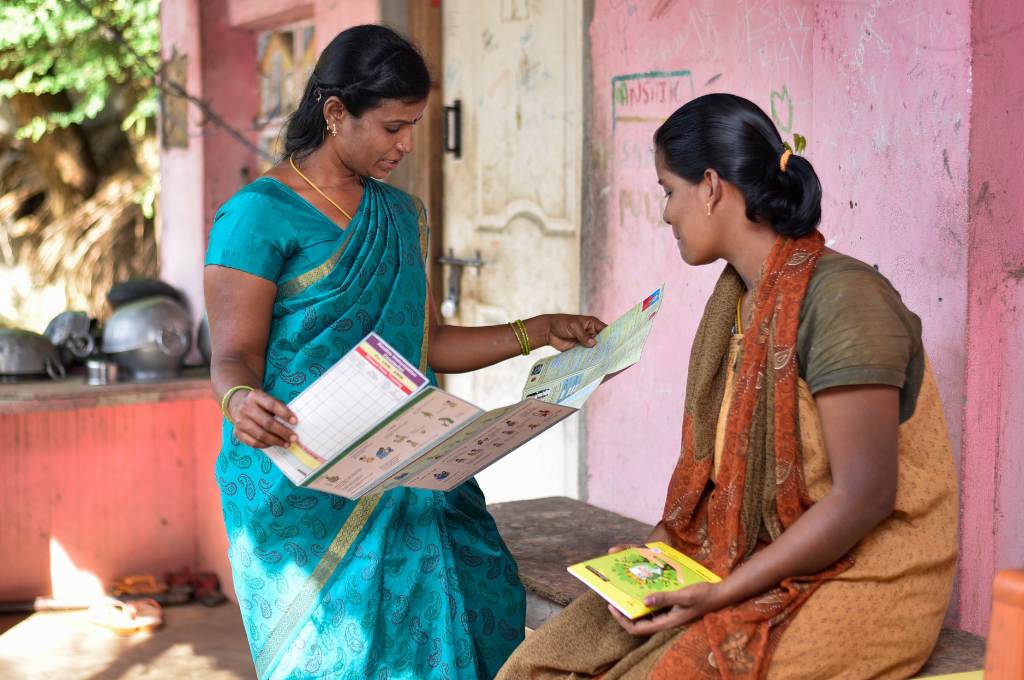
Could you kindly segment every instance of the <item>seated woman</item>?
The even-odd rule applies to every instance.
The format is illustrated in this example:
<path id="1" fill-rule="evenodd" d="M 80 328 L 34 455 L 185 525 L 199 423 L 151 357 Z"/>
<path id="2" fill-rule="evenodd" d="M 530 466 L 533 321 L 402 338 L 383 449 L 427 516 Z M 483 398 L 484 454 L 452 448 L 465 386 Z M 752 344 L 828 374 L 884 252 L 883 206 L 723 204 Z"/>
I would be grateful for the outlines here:
<path id="1" fill-rule="evenodd" d="M 687 265 L 727 262 L 707 305 L 691 350 L 684 411 L 681 455 L 670 482 L 663 517 L 649 539 L 668 542 L 723 576 L 721 583 L 696 585 L 649 598 L 649 604 L 664 608 L 649 618 L 630 622 L 590 592 L 526 640 L 503 667 L 500 678 L 865 678 L 906 678 L 925 662 L 937 638 L 950 594 L 956 558 L 957 492 L 950 447 L 937 388 L 922 346 L 920 322 L 885 278 L 871 266 L 826 248 L 819 232 L 821 188 L 811 163 L 787 150 L 769 118 L 751 102 L 730 94 L 712 94 L 695 99 L 675 112 L 655 133 L 657 176 L 667 195 L 664 213 Z"/>

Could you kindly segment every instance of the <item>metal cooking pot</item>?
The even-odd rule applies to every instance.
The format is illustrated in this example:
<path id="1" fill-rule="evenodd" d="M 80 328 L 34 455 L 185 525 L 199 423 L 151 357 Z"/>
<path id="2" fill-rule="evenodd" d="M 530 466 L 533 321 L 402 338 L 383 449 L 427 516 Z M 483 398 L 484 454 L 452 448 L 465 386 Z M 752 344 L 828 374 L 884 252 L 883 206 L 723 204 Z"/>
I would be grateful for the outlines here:
<path id="1" fill-rule="evenodd" d="M 43 333 L 58 349 L 63 363 L 72 364 L 91 355 L 95 350 L 95 341 L 91 333 L 92 327 L 92 321 L 85 312 L 75 311 L 65 311 L 52 319 Z"/>
<path id="2" fill-rule="evenodd" d="M 25 379 L 48 376 L 56 381 L 65 378 L 65 371 L 56 348 L 45 336 L 21 329 L 0 329 L 0 381 L 9 382 Z"/>
<path id="3" fill-rule="evenodd" d="M 185 306 L 173 299 L 162 296 L 154 296 L 123 304 L 112 315 L 104 328 L 102 351 L 110 356 L 132 380 L 151 380 L 171 378 L 180 374 L 185 356 L 191 346 L 191 318 Z"/>
<path id="4" fill-rule="evenodd" d="M 206 364 L 210 363 L 212 355 L 211 340 L 208 318 L 205 313 L 201 319 L 197 335 L 197 347 Z"/>

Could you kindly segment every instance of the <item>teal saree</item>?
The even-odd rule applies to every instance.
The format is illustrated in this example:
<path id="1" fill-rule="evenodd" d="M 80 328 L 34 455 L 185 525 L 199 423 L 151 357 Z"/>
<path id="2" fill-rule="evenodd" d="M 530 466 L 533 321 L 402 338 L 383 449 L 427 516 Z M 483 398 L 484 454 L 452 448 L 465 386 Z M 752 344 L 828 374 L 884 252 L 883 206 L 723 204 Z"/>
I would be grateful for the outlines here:
<path id="1" fill-rule="evenodd" d="M 216 466 L 235 588 L 259 678 L 490 679 L 524 636 L 524 594 L 515 565 L 486 510 L 483 494 L 473 480 L 448 493 L 402 488 L 356 501 L 293 486 L 262 452 L 241 444 L 226 421 Z M 241 190 L 218 211 L 210 236 L 206 264 L 233 268 L 273 281 L 277 286 L 267 349 L 263 389 L 286 403 L 372 330 L 434 378 L 427 368 L 426 278 L 423 263 L 427 237 L 425 211 L 416 199 L 383 183 L 367 179 L 363 198 L 349 226 L 343 231 L 294 191 L 272 178 L 261 178 Z"/>

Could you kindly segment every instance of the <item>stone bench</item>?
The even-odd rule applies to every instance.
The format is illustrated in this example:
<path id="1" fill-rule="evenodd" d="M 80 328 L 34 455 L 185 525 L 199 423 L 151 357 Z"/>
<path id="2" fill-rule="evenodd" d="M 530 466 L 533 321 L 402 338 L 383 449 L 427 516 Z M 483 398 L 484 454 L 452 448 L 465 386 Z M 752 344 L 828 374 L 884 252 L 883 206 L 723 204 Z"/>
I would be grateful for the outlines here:
<path id="1" fill-rule="evenodd" d="M 489 508 L 507 545 L 519 564 L 520 576 L 527 592 L 527 626 L 534 629 L 563 608 L 573 599 L 586 591 L 586 587 L 566 571 L 567 565 L 602 554 L 613 544 L 629 542 L 641 542 L 651 531 L 650 525 L 566 497 L 552 497 L 540 499 L 493 504 Z M 984 667 L 985 639 L 962 631 L 943 629 L 933 653 L 918 677 L 979 670 Z"/>

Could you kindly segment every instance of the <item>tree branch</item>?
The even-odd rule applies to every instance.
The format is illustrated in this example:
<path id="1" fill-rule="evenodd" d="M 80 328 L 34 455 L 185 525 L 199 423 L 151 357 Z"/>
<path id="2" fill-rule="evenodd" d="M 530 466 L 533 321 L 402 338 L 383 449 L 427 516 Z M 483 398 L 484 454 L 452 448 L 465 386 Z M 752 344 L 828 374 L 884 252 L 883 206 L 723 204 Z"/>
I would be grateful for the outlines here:
<path id="1" fill-rule="evenodd" d="M 215 124 L 226 132 L 236 141 L 265 160 L 273 162 L 275 158 L 248 140 L 242 133 L 227 122 L 205 101 L 189 93 L 183 85 L 165 76 L 166 61 L 161 61 L 159 68 L 155 67 L 131 46 L 120 30 L 93 12 L 93 7 L 83 0 L 73 0 L 78 6 L 97 22 L 99 26 L 115 40 L 132 56 L 149 71 L 155 85 L 162 93 L 183 98 L 198 108 L 203 114 L 205 119 Z"/>

